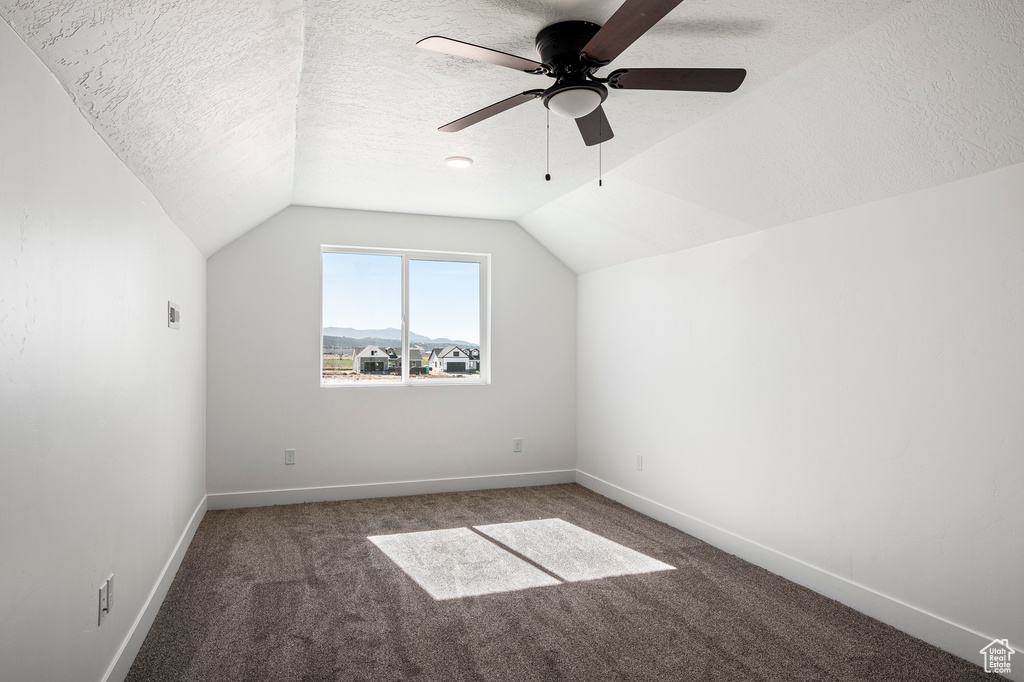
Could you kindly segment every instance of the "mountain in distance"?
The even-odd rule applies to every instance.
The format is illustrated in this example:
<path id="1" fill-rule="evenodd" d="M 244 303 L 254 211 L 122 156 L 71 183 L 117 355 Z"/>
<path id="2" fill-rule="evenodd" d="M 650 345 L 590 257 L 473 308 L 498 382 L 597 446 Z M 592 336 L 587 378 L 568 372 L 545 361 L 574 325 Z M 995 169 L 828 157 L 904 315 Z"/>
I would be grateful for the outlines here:
<path id="1" fill-rule="evenodd" d="M 361 330 L 350 328 L 328 327 L 323 329 L 323 337 L 338 337 L 332 340 L 331 347 L 349 347 L 371 345 L 393 345 L 401 343 L 401 330 L 393 328 L 370 330 Z M 410 331 L 410 344 L 432 347 L 440 347 L 451 345 L 476 348 L 479 344 L 458 340 L 453 340 L 441 337 L 434 339 Z"/>
<path id="2" fill-rule="evenodd" d="M 359 330 L 352 328 L 327 327 L 323 329 L 323 335 L 328 336 L 359 338 L 389 339 L 399 341 L 401 340 L 401 330 L 393 328 L 366 330 Z M 414 335 L 410 334 L 411 340 Z"/>

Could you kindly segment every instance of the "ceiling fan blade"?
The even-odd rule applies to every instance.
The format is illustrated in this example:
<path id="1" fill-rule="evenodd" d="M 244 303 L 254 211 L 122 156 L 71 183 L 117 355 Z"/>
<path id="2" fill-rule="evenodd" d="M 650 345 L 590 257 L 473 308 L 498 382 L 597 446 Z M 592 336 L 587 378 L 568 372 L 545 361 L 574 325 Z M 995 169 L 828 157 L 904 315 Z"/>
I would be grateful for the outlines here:
<path id="1" fill-rule="evenodd" d="M 746 70 L 738 68 L 704 68 L 698 69 L 676 68 L 644 68 L 640 69 L 619 69 L 608 75 L 608 87 L 619 89 L 663 90 L 715 92 L 732 92 L 739 88 L 746 76 Z"/>
<path id="2" fill-rule="evenodd" d="M 497 65 L 530 73 L 543 73 L 543 65 L 538 62 L 502 52 L 439 36 L 430 36 L 415 43 L 422 48 Z"/>
<path id="3" fill-rule="evenodd" d="M 441 132 L 457 132 L 493 116 L 539 97 L 543 94 L 544 90 L 530 90 L 513 96 L 486 107 L 438 128 Z"/>
<path id="4" fill-rule="evenodd" d="M 581 60 L 596 67 L 608 64 L 682 2 L 682 0 L 626 0 L 581 51 Z"/>
<path id="5" fill-rule="evenodd" d="M 575 119 L 586 146 L 592 146 L 612 139 L 614 135 L 602 106 L 599 107 L 586 116 Z"/>

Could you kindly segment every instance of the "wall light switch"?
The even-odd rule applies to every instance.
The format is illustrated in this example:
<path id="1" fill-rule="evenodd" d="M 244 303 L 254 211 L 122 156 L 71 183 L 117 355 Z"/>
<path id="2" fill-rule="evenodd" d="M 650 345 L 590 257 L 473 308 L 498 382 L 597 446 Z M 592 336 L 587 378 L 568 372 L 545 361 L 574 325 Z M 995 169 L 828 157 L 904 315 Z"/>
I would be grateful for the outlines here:
<path id="1" fill-rule="evenodd" d="M 643 470 L 643 455 L 636 455 L 635 462 L 636 469 L 639 471 Z"/>
<path id="2" fill-rule="evenodd" d="M 179 305 L 168 300 L 167 312 L 168 320 L 168 328 L 179 329 L 180 327 L 180 320 L 181 314 Z"/>
<path id="3" fill-rule="evenodd" d="M 285 465 L 294 465 L 295 463 L 296 449 L 285 449 Z"/>
<path id="4" fill-rule="evenodd" d="M 523 438 L 513 438 L 513 453 L 521 453 L 523 450 Z"/>
<path id="5" fill-rule="evenodd" d="M 98 600 L 98 617 L 97 624 L 98 626 L 102 624 L 104 618 L 109 611 L 108 594 L 108 583 L 104 582 L 99 589 Z"/>

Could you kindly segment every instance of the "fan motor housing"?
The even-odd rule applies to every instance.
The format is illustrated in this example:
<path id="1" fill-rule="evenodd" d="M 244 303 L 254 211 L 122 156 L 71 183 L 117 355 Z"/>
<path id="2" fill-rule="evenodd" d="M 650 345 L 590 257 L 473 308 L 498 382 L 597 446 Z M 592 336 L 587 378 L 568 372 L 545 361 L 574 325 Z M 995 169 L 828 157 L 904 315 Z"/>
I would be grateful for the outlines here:
<path id="1" fill-rule="evenodd" d="M 602 26 L 586 21 L 564 21 L 545 27 L 536 36 L 535 45 L 542 62 L 551 69 L 551 74 L 555 77 L 574 74 L 587 74 L 595 70 L 581 62 L 579 56 L 582 50 Z"/>

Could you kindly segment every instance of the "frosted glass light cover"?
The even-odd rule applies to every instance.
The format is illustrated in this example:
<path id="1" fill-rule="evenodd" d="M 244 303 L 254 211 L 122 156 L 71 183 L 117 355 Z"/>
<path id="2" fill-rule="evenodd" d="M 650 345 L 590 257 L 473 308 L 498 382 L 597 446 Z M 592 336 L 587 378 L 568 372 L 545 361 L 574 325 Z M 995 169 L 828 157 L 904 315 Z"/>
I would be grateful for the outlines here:
<path id="1" fill-rule="evenodd" d="M 580 118 L 594 111 L 601 103 L 602 99 L 600 93 L 592 89 L 586 88 L 574 88 L 559 92 L 551 96 L 547 101 L 548 108 L 555 113 L 568 118 Z"/>

